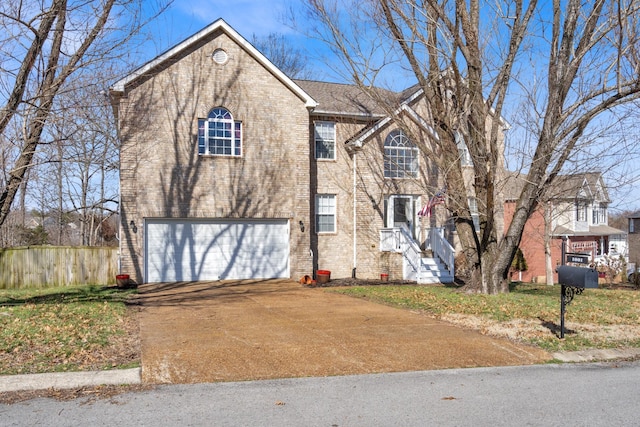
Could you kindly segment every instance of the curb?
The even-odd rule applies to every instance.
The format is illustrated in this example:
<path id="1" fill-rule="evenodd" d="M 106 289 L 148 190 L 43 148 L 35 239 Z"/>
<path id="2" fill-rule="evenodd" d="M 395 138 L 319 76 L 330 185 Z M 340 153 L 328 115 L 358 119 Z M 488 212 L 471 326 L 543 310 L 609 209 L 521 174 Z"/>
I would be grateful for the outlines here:
<path id="1" fill-rule="evenodd" d="M 640 356 L 640 348 L 631 348 L 629 349 L 604 349 L 588 350 L 569 352 L 562 352 L 552 353 L 552 357 L 557 360 L 563 362 L 574 363 L 585 362 L 606 361 L 639 358 Z"/>
<path id="2" fill-rule="evenodd" d="M 51 388 L 60 389 L 78 388 L 82 387 L 106 385 L 141 384 L 141 368 L 130 368 L 132 369 L 97 371 L 48 373 L 0 376 L 0 392 L 9 392 L 47 389 Z"/>
<path id="3" fill-rule="evenodd" d="M 141 384 L 141 368 L 130 368 L 132 369 L 97 371 L 50 373 L 0 376 L 0 393 L 32 390 L 53 389 L 68 389 L 93 386 L 110 385 Z M 573 363 L 620 360 L 640 358 L 640 348 L 632 348 L 630 349 L 605 349 L 568 352 L 560 352 L 552 353 L 552 357 L 560 362 Z"/>

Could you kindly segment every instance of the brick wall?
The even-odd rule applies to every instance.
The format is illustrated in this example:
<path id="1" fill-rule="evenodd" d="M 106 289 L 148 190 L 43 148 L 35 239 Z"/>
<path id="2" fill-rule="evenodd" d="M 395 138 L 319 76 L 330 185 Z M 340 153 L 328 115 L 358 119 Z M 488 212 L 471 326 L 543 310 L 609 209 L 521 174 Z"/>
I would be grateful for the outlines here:
<path id="1" fill-rule="evenodd" d="M 529 269 L 521 274 L 522 281 L 529 282 L 546 282 L 546 260 L 544 242 L 544 212 L 540 209 L 536 209 L 527 222 L 524 229 L 521 241 L 519 246 L 522 251 Z M 550 243 L 551 251 L 551 266 L 554 271 L 554 280 L 557 280 L 557 275 L 554 268 L 561 263 L 561 249 L 562 241 L 558 238 L 553 238 Z M 515 205 L 515 202 L 507 202 L 504 209 L 505 223 L 505 230 L 509 225 L 513 217 Z M 519 280 L 520 275 L 515 271 L 512 275 L 512 280 Z"/>
<path id="2" fill-rule="evenodd" d="M 140 282 L 143 278 L 144 219 L 151 217 L 178 218 L 288 218 L 291 224 L 290 253 L 291 276 L 296 277 L 311 270 L 310 243 L 309 231 L 301 232 L 298 221 L 308 222 L 310 217 L 309 148 L 308 113 L 302 100 L 223 33 L 219 32 L 212 39 L 184 52 L 166 67 L 151 72 L 136 82 L 136 86 L 127 88 L 127 96 L 120 100 L 121 170 L 122 249 L 121 270 Z M 197 154 L 197 119 L 206 117 L 212 107 L 226 107 L 243 126 L 243 154 L 241 158 L 203 157 Z M 225 48 L 230 59 L 224 66 L 214 62 L 210 56 L 216 48 Z"/>
<path id="3" fill-rule="evenodd" d="M 362 150 L 355 153 L 356 173 L 355 211 L 356 225 L 355 264 L 354 260 L 354 239 L 353 154 L 347 151 L 345 142 L 355 136 L 365 127 L 366 123 L 353 121 L 349 122 L 343 120 L 336 123 L 337 152 L 335 161 L 312 161 L 311 173 L 312 191 L 318 193 L 335 194 L 337 199 L 337 229 L 335 233 L 324 233 L 313 237 L 317 245 L 317 263 L 316 268 L 330 270 L 333 277 L 350 277 L 355 265 L 357 277 L 371 279 L 380 278 L 380 273 L 389 272 L 391 279 L 402 279 L 402 255 L 379 252 L 380 229 L 385 227 L 385 199 L 391 195 L 409 195 L 419 198 L 434 191 L 426 191 L 426 181 L 424 175 L 414 179 L 384 179 L 383 160 L 383 142 L 388 133 L 397 127 L 391 126 L 382 130 L 377 136 L 366 142 Z M 429 170 L 427 158 L 421 158 L 421 170 Z M 417 224 L 417 229 L 426 232 L 426 219 L 424 224 Z"/>

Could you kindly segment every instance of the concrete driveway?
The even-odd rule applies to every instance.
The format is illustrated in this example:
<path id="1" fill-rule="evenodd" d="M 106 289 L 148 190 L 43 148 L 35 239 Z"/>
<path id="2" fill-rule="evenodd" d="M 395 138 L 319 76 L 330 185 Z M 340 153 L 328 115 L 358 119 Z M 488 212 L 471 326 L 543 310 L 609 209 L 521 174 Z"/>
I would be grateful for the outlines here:
<path id="1" fill-rule="evenodd" d="M 142 352 L 142 380 L 149 383 L 188 383 L 357 374 L 469 367 L 539 364 L 552 357 L 541 350 L 486 336 L 474 331 L 465 330 L 411 311 L 394 308 L 328 292 L 324 289 L 306 288 L 295 282 L 271 280 L 156 284 L 140 286 L 137 300 L 140 305 L 140 329 Z"/>

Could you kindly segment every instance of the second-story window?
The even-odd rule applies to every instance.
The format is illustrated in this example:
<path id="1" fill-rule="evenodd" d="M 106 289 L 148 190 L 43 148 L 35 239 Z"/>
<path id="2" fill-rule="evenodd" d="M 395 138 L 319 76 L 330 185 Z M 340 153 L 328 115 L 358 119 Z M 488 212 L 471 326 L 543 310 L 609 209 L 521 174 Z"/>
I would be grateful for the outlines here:
<path id="1" fill-rule="evenodd" d="M 576 202 L 576 221 L 580 222 L 584 222 L 587 221 L 587 205 L 583 202 Z"/>
<path id="2" fill-rule="evenodd" d="M 407 137 L 401 130 L 394 130 L 386 138 L 384 144 L 384 174 L 385 178 L 413 178 L 417 176 L 418 172 L 418 149 Z"/>
<path id="3" fill-rule="evenodd" d="M 237 157 L 242 156 L 242 123 L 238 121 L 234 121 L 230 112 L 226 108 L 218 107 L 211 110 L 207 119 L 198 119 L 198 151 L 200 155 L 230 156 Z"/>
<path id="4" fill-rule="evenodd" d="M 331 122 L 322 121 L 320 122 L 315 122 L 315 129 L 314 133 L 315 137 L 315 155 L 316 159 L 334 160 L 336 158 L 335 147 L 336 140 L 335 123 Z"/>
<path id="5" fill-rule="evenodd" d="M 592 223 L 595 225 L 600 224 L 604 224 L 607 222 L 607 218 L 606 205 L 602 203 L 594 203 L 592 210 Z"/>

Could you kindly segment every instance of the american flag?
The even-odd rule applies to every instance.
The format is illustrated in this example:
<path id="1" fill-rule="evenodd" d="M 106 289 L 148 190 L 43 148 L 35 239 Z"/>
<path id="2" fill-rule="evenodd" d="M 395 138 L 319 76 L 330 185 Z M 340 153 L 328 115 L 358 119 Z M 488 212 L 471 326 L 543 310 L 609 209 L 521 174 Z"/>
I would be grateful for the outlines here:
<path id="1" fill-rule="evenodd" d="M 441 190 L 432 197 L 429 200 L 426 205 L 422 207 L 418 213 L 418 216 L 430 217 L 431 213 L 433 207 L 439 204 L 444 204 L 446 199 L 445 190 Z"/>

